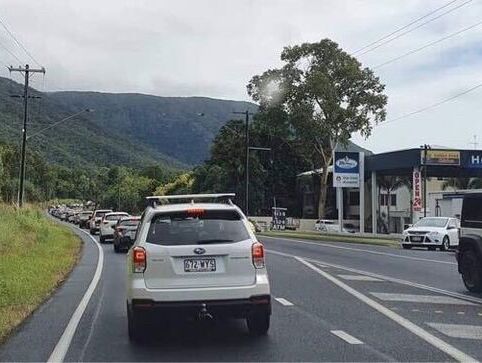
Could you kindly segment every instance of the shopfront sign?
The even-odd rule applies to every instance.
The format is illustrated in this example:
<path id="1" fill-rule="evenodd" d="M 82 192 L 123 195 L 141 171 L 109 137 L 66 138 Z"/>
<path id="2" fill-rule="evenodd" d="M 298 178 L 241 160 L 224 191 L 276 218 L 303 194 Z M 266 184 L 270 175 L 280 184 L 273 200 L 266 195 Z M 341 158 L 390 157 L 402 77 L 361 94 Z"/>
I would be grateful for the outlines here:
<path id="1" fill-rule="evenodd" d="M 436 165 L 455 166 L 459 166 L 461 163 L 460 151 L 446 150 L 421 150 L 421 165 Z M 423 156 L 426 152 L 426 157 Z"/>
<path id="2" fill-rule="evenodd" d="M 413 175 L 413 203 L 412 207 L 414 212 L 420 212 L 422 209 L 422 193 L 421 176 L 421 172 L 418 170 L 414 170 Z"/>

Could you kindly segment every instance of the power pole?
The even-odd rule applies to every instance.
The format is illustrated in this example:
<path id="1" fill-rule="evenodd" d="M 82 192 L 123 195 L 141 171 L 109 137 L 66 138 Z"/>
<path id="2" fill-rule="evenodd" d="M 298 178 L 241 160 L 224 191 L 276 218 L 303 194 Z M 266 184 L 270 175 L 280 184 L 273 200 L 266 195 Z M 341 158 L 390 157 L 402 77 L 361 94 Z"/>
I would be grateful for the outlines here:
<path id="1" fill-rule="evenodd" d="M 245 213 L 247 217 L 249 214 L 249 116 L 253 114 L 247 110 L 244 112 L 233 112 L 233 114 L 245 114 Z"/>
<path id="2" fill-rule="evenodd" d="M 20 171 L 18 198 L 18 206 L 21 207 L 23 206 L 24 196 L 25 167 L 26 146 L 27 136 L 28 107 L 29 93 L 29 81 L 30 73 L 41 73 L 45 74 L 45 68 L 35 69 L 30 69 L 28 63 L 24 68 L 20 66 L 18 68 L 14 68 L 11 66 L 8 68 L 10 72 L 18 72 L 23 73 L 25 78 L 24 85 L 24 116 L 22 134 L 21 160 Z"/>
<path id="3" fill-rule="evenodd" d="M 474 145 L 473 146 L 475 151 L 476 149 L 477 151 L 478 144 L 477 139 L 477 135 L 473 135 L 473 139 L 474 141 L 468 144 Z"/>
<path id="4" fill-rule="evenodd" d="M 427 152 L 430 148 L 430 145 L 425 144 L 422 146 L 424 151 L 423 156 L 423 192 L 424 196 L 423 197 L 424 212 L 424 216 L 425 218 L 427 214 L 426 210 L 427 206 Z"/>

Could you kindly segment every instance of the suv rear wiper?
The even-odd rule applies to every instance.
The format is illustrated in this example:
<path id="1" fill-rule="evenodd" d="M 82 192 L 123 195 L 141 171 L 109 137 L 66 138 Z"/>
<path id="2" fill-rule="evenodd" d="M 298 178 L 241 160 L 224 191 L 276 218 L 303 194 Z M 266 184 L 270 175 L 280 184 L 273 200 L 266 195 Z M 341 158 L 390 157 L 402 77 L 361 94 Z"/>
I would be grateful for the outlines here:
<path id="1" fill-rule="evenodd" d="M 233 240 L 231 239 L 204 239 L 206 240 L 201 240 L 197 241 L 197 244 L 209 244 L 222 243 L 226 243 L 233 242 Z"/>

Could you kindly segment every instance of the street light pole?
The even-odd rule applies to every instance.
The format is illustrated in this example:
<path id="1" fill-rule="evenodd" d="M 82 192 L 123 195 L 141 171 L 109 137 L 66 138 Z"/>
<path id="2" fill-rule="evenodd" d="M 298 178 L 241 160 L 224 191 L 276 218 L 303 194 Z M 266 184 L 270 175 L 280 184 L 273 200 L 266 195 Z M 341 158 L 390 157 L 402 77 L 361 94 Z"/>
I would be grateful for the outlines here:
<path id="1" fill-rule="evenodd" d="M 244 112 L 233 112 L 233 114 L 244 114 L 245 116 L 245 213 L 247 217 L 249 214 L 249 115 L 253 115 L 247 110 Z"/>

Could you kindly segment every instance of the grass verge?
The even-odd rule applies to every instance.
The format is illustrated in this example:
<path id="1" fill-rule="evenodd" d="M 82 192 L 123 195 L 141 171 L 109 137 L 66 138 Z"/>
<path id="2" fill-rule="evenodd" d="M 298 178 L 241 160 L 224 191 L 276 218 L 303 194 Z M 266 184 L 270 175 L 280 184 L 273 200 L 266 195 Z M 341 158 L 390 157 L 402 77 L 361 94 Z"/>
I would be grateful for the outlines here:
<path id="1" fill-rule="evenodd" d="M 266 232 L 259 233 L 260 236 L 279 237 L 285 238 L 302 239 L 326 242 L 335 242 L 352 243 L 376 245 L 389 246 L 395 247 L 398 246 L 398 239 L 385 237 L 371 236 L 364 237 L 341 234 L 325 234 L 313 232 L 282 231 L 268 231 Z"/>
<path id="2" fill-rule="evenodd" d="M 19 210 L 12 207 L 0 204 L 0 343 L 4 340 L 12 330 L 34 311 L 53 291 L 66 277 L 73 267 L 78 258 L 81 244 L 80 240 L 72 231 L 49 220 L 44 216 L 41 210 L 34 207 L 29 207 Z"/>

